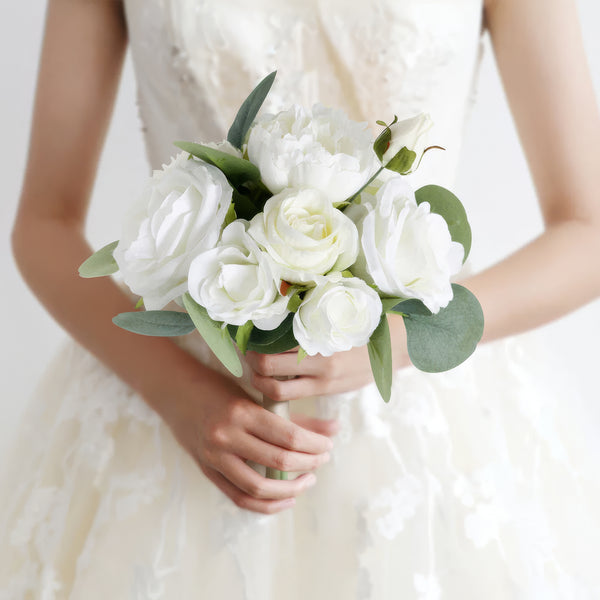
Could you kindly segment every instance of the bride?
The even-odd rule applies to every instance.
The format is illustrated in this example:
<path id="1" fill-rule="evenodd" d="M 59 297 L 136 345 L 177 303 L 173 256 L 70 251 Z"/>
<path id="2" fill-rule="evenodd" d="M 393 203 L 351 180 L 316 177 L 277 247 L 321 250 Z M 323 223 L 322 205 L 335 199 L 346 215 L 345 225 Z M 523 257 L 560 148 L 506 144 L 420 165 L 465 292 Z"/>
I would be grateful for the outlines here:
<path id="1" fill-rule="evenodd" d="M 417 599 L 596 598 L 600 593 L 596 559 L 600 546 L 598 481 L 564 400 L 551 382 L 536 376 L 537 366 L 521 344 L 508 338 L 568 313 L 600 295 L 600 206 L 597 200 L 600 123 L 572 0 L 383 0 L 362 3 L 308 0 L 258 0 L 249 8 L 238 0 L 49 0 L 28 165 L 12 239 L 15 258 L 26 281 L 49 311 L 75 338 L 57 357 L 32 404 L 0 490 L 0 598 L 228 598 L 268 599 L 304 598 Z M 545 224 L 544 234 L 493 267 L 462 280 L 480 299 L 486 318 L 485 343 L 465 365 L 437 377 L 418 372 L 408 364 L 402 322 L 391 320 L 396 371 L 392 402 L 384 406 L 372 384 L 366 349 L 296 362 L 295 355 L 248 355 L 248 373 L 253 389 L 298 406 L 302 412 L 291 424 L 264 410 L 220 370 L 200 339 L 192 335 L 177 341 L 137 337 L 109 325 L 114 314 L 131 310 L 131 300 L 111 279 L 81 281 L 76 267 L 92 252 L 83 235 L 87 205 L 128 39 L 135 65 L 148 154 L 153 168 L 168 160 L 174 139 L 220 140 L 243 98 L 261 76 L 278 67 L 278 83 L 265 109 L 273 112 L 293 102 L 309 105 L 316 101 L 344 108 L 354 119 L 371 121 L 426 110 L 432 114 L 444 153 L 427 160 L 412 181 L 452 185 L 483 25 L 487 28 L 535 184 Z M 304 474 L 288 481 L 266 480 L 245 461 Z M 39 248 L 53 248 L 50 262 Z"/>

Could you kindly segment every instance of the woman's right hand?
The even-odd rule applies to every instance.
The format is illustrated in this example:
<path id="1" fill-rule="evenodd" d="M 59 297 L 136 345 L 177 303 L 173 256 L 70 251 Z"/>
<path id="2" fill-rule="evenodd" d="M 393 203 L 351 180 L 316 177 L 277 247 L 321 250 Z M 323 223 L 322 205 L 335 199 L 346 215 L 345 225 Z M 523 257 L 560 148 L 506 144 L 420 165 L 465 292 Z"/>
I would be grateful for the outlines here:
<path id="1" fill-rule="evenodd" d="M 336 421 L 298 420 L 311 430 L 273 414 L 254 402 L 236 383 L 221 374 L 200 365 L 196 375 L 180 379 L 168 399 L 161 402 L 161 415 L 172 430 L 177 440 L 198 464 L 205 475 L 239 507 L 258 512 L 270 514 L 292 507 L 296 497 L 316 482 L 314 473 L 305 473 L 292 480 L 274 480 L 265 478 L 247 464 L 246 460 L 284 471 L 313 471 L 328 460 L 332 442 L 327 436 L 336 432 Z"/>

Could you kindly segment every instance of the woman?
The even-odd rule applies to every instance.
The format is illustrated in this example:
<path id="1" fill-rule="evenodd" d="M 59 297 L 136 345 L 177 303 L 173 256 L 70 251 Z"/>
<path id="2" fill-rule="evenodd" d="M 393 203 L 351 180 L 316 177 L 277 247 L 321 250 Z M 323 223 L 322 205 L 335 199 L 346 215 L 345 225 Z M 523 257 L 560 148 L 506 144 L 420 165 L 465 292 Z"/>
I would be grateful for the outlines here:
<path id="1" fill-rule="evenodd" d="M 597 202 L 600 125 L 572 1 L 446 0 L 365 3 L 261 2 L 249 9 L 238 3 L 50 0 L 28 167 L 13 236 L 14 253 L 24 277 L 48 309 L 85 349 L 72 345 L 56 364 L 69 372 L 54 374 L 21 442 L 3 530 L 2 581 L 11 597 L 191 597 L 201 585 L 206 596 L 229 598 L 335 597 L 344 598 L 440 597 L 475 598 L 591 597 L 599 585 L 589 558 L 600 542 L 592 535 L 587 546 L 572 532 L 584 522 L 592 533 L 598 518 L 582 501 L 597 498 L 566 432 L 540 428 L 531 416 L 541 393 L 510 364 L 508 345 L 489 345 L 462 369 L 436 379 L 405 368 L 396 373 L 393 404 L 385 407 L 375 395 L 365 348 L 327 358 L 307 358 L 298 365 L 294 354 L 247 357 L 253 387 L 279 400 L 321 395 L 316 415 L 288 423 L 258 407 L 237 384 L 217 370 L 198 338 L 180 341 L 139 338 L 106 325 L 115 314 L 131 309 L 131 301 L 111 280 L 80 281 L 75 269 L 91 252 L 81 232 L 97 160 L 110 113 L 127 37 L 131 39 L 151 162 L 155 168 L 171 153 L 170 141 L 181 138 L 220 139 L 237 106 L 259 76 L 277 66 L 280 80 L 266 109 L 317 101 L 345 108 L 353 118 L 374 120 L 395 112 L 430 110 L 447 153 L 430 159 L 417 174 L 424 182 L 451 183 L 474 68 L 483 13 L 537 189 L 547 230 L 539 238 L 504 261 L 464 282 L 480 298 L 486 318 L 486 342 L 537 326 L 576 308 L 599 295 L 600 209 Z M 244 461 L 307 473 L 289 481 L 266 481 Z M 395 366 L 408 365 L 401 322 L 392 324 Z M 53 247 L 53 263 L 41 259 L 36 247 Z M 554 499 L 548 493 L 555 487 L 567 490 Z"/>

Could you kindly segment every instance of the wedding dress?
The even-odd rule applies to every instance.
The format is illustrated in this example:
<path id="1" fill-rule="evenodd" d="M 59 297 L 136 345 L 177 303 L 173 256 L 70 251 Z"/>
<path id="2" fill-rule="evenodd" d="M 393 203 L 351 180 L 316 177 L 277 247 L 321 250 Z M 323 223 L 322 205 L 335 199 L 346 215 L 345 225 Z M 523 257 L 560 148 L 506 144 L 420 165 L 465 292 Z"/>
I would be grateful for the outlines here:
<path id="1" fill-rule="evenodd" d="M 269 517 L 239 509 L 207 479 L 145 402 L 86 351 L 70 340 L 51 364 L 27 412 L 0 486 L 0 599 L 5 600 L 172 600 L 205 598 L 235 600 L 425 600 L 600 599 L 600 576 L 597 565 L 600 542 L 600 497 L 595 464 L 569 412 L 570 395 L 548 376 L 526 336 L 480 347 L 468 362 L 446 374 L 428 375 L 407 367 L 395 373 L 392 402 L 384 405 L 373 384 L 351 393 L 296 402 L 341 422 L 330 463 L 319 469 L 317 485 L 302 495 L 293 509 Z M 447 152 L 429 153 L 412 181 L 452 186 L 479 58 L 482 18 L 482 0 L 254 0 L 126 0 L 125 7 L 138 85 L 140 111 L 151 165 L 158 169 L 175 151 L 172 140 L 220 141 L 243 99 L 263 76 L 277 68 L 277 80 L 263 110 L 277 111 L 295 102 L 311 106 L 315 101 L 345 109 L 353 119 L 375 122 L 429 111 L 435 123 L 434 138 Z M 199 337 L 193 333 L 179 342 L 200 359 L 219 368 Z"/>

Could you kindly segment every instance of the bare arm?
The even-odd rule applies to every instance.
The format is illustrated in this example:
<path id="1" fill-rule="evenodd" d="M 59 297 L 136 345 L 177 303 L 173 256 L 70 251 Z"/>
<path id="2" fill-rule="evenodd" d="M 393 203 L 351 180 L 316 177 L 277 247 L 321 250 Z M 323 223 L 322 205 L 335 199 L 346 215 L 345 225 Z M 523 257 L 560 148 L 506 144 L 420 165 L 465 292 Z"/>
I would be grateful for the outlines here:
<path id="1" fill-rule="evenodd" d="M 118 85 L 127 38 L 121 3 L 114 0 L 49 0 L 37 89 L 29 154 L 22 195 L 12 237 L 14 256 L 25 280 L 55 319 L 78 341 L 142 395 L 163 418 L 210 479 L 240 506 L 264 512 L 272 512 L 287 507 L 312 479 L 307 475 L 292 481 L 267 481 L 249 468 L 244 458 L 276 468 L 298 471 L 311 470 L 324 461 L 330 444 L 328 438 L 287 422 L 255 405 L 233 382 L 203 366 L 169 340 L 136 336 L 111 325 L 113 315 L 132 309 L 130 301 L 109 277 L 87 281 L 78 277 L 77 266 L 92 252 L 84 237 L 83 230 L 90 193 Z M 322 433 L 329 433 L 326 425 L 320 424 Z"/>
<path id="2" fill-rule="evenodd" d="M 498 264 L 464 282 L 478 297 L 483 307 L 486 320 L 484 339 L 491 340 L 542 325 L 579 307 L 600 295 L 600 120 L 582 41 L 574 0 L 487 0 L 486 17 L 499 70 L 535 184 L 545 224 L 545 232 L 535 240 Z"/>

